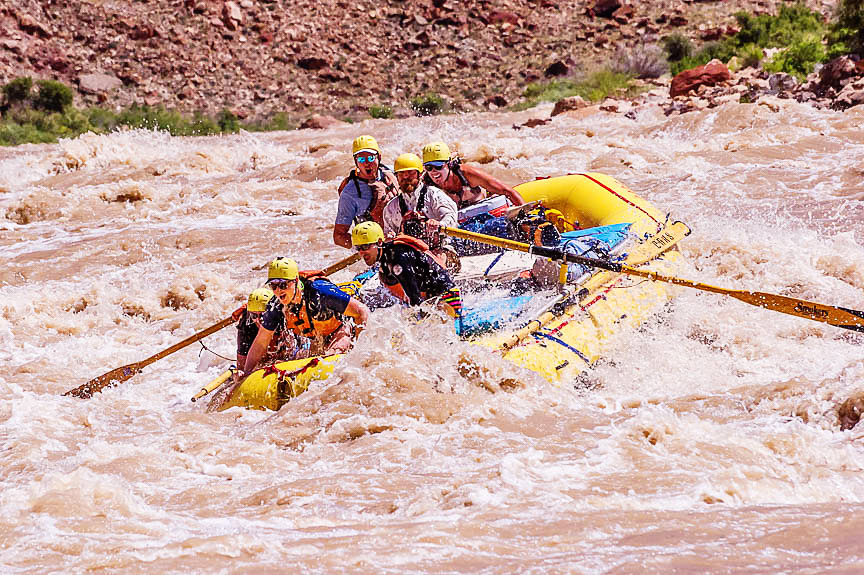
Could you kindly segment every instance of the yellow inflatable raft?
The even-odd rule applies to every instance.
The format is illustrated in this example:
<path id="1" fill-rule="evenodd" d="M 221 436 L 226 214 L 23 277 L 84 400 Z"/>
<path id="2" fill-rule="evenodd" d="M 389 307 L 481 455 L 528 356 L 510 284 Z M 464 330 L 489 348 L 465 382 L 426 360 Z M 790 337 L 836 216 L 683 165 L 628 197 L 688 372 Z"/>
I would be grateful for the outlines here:
<path id="1" fill-rule="evenodd" d="M 577 286 L 569 286 L 571 295 L 565 299 L 562 294 L 560 304 L 516 330 L 504 330 L 479 336 L 474 342 L 501 352 L 504 358 L 541 374 L 553 383 L 571 381 L 583 370 L 608 352 L 616 334 L 637 328 L 671 298 L 674 287 L 660 282 L 634 281 L 616 272 L 594 271 Z M 566 221 L 578 222 L 582 229 L 617 224 L 629 224 L 629 239 L 623 264 L 640 266 L 670 275 L 678 273 L 683 265 L 681 254 L 674 247 L 690 230 L 680 222 L 668 223 L 665 215 L 610 176 L 598 173 L 584 173 L 538 180 L 515 186 L 526 202 L 542 201 L 543 206 L 560 211 Z M 287 401 L 305 390 L 313 381 L 328 379 L 341 355 L 290 361 L 251 374 L 220 408 L 241 407 L 277 410 Z"/>

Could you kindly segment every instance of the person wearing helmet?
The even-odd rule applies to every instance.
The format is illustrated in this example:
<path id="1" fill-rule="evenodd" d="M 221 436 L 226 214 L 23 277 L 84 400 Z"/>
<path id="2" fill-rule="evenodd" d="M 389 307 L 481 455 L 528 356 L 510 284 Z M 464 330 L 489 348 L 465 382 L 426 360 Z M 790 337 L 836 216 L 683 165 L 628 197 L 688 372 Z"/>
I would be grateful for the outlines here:
<path id="1" fill-rule="evenodd" d="M 452 157 L 450 150 L 446 143 L 441 141 L 429 143 L 422 148 L 422 159 L 428 181 L 444 190 L 457 204 L 460 209 L 477 203 L 483 200 L 488 196 L 500 195 L 505 197 L 512 205 L 519 206 L 524 204 L 524 200 L 516 190 L 477 167 L 468 165 L 462 165 L 458 158 Z"/>
<path id="2" fill-rule="evenodd" d="M 266 310 L 274 294 L 268 287 L 254 289 L 249 295 L 247 304 L 239 309 L 233 314 L 237 323 L 237 366 L 242 369 L 245 364 L 247 355 L 259 331 L 261 323 L 261 317 Z M 293 336 L 285 337 L 282 329 L 278 327 L 267 349 L 262 363 L 271 363 L 291 358 L 296 347 Z"/>
<path id="3" fill-rule="evenodd" d="M 444 310 L 453 317 L 461 317 L 461 300 L 459 290 L 455 285 L 447 271 L 432 256 L 426 244 L 415 237 L 400 235 L 386 242 L 382 228 L 376 222 L 365 222 L 358 225 L 352 230 L 351 237 L 353 246 L 362 256 L 365 263 L 369 266 L 379 263 L 379 278 L 382 284 L 407 305 L 416 306 L 431 298 L 438 298 Z"/>
<path id="4" fill-rule="evenodd" d="M 394 169 L 400 190 L 399 194 L 386 205 L 383 215 L 384 223 L 382 227 L 386 237 L 390 238 L 402 233 L 423 239 L 434 251 L 442 246 L 442 239 L 438 231 L 438 225 L 453 227 L 458 225 L 457 214 L 458 210 L 454 201 L 441 190 L 423 181 L 423 167 L 421 159 L 415 154 L 408 153 L 400 155 L 395 161 Z"/>
<path id="5" fill-rule="evenodd" d="M 398 192 L 396 177 L 381 165 L 381 155 L 380 148 L 374 137 L 367 135 L 361 135 L 352 142 L 352 154 L 355 167 L 339 186 L 339 202 L 333 230 L 333 240 L 335 244 L 347 248 L 351 248 L 350 227 L 365 221 L 375 221 L 383 224 L 383 211 L 385 206 Z"/>
<path id="6" fill-rule="evenodd" d="M 241 376 L 251 373 L 259 366 L 276 330 L 280 328 L 311 340 L 309 355 L 328 355 L 347 352 L 353 344 L 353 340 L 365 326 L 369 313 L 368 308 L 360 301 L 344 292 L 323 276 L 299 273 L 296 261 L 289 258 L 276 258 L 268 266 L 268 286 L 275 294 L 260 320 L 260 328 L 251 346 L 244 365 Z M 346 316 L 354 320 L 354 328 L 346 320 Z"/>

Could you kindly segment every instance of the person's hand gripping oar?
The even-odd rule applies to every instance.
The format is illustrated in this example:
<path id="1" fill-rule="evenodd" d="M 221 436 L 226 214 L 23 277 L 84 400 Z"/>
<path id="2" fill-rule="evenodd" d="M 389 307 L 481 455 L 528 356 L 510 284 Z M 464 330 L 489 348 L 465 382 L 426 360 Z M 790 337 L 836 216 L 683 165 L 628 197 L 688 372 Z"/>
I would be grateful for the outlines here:
<path id="1" fill-rule="evenodd" d="M 230 316 L 215 324 L 141 361 L 116 368 L 91 380 L 84 384 L 63 394 L 88 399 L 94 394 L 109 386 L 113 386 L 126 381 L 141 371 L 145 367 L 214 333 L 235 322 L 234 318 Z M 360 259 L 360 254 L 356 253 L 335 263 L 323 270 L 324 275 L 329 275 L 349 266 Z"/>

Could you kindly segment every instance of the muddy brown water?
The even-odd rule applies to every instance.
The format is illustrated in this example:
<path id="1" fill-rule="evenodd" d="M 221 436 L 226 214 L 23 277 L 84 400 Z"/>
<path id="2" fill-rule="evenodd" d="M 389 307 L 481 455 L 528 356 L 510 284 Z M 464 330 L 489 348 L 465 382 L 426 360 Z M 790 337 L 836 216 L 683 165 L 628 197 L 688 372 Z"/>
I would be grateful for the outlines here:
<path id="1" fill-rule="evenodd" d="M 264 276 L 252 268 L 277 255 L 292 255 L 305 267 L 319 267 L 348 255 L 329 240 L 339 179 L 349 168 L 351 138 L 372 132 L 383 146 L 385 162 L 441 138 L 509 183 L 588 169 L 611 174 L 694 230 L 680 247 L 692 264 L 691 279 L 864 309 L 864 106 L 840 114 L 780 100 L 770 106 L 732 104 L 673 118 L 647 106 L 633 118 L 603 113 L 581 118 L 557 117 L 548 125 L 515 131 L 512 125 L 549 110 L 368 122 L 328 130 L 186 139 L 138 130 L 0 152 L 0 438 L 0 571 L 7 573 L 85 572 L 366 573 L 850 573 L 864 571 L 864 431 L 840 431 L 835 408 L 850 394 L 864 390 L 864 336 L 756 308 L 731 299 L 682 289 L 673 305 L 638 331 L 622 335 L 610 357 L 579 381 L 555 386 L 453 336 L 446 328 L 410 325 L 393 309 L 375 315 L 355 350 L 330 379 L 274 414 L 236 410 L 213 414 L 188 399 L 227 363 L 196 345 L 157 362 L 130 381 L 83 401 L 60 394 L 114 367 L 140 360 L 225 317 Z M 231 327 L 205 340 L 209 350 L 230 356 L 235 336 Z M 462 356 L 487 369 L 474 373 L 459 372 Z"/>

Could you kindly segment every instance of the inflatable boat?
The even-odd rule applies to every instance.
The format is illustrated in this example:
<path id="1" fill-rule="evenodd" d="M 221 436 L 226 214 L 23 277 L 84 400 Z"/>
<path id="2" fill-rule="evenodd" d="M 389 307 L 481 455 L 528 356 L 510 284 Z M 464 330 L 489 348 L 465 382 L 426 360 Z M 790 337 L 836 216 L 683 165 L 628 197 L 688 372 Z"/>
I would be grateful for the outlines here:
<path id="1" fill-rule="evenodd" d="M 662 308 L 673 296 L 676 288 L 665 283 L 634 280 L 622 274 L 571 264 L 552 264 L 528 253 L 501 251 L 463 258 L 463 271 L 454 278 L 463 288 L 463 316 L 456 326 L 464 339 L 499 352 L 505 359 L 536 372 L 552 382 L 563 384 L 573 380 L 584 370 L 613 350 L 616 335 L 635 329 Z M 686 264 L 676 246 L 690 231 L 684 223 L 674 221 L 609 175 L 595 172 L 534 180 L 515 187 L 528 205 L 540 205 L 554 212 L 562 251 L 642 267 L 670 276 L 680 272 Z M 217 408 L 221 410 L 236 407 L 278 410 L 284 403 L 306 390 L 311 383 L 329 378 L 342 355 L 283 362 L 250 374 Z M 523 294 L 513 294 L 488 288 L 488 284 L 545 268 L 558 285 Z"/>

